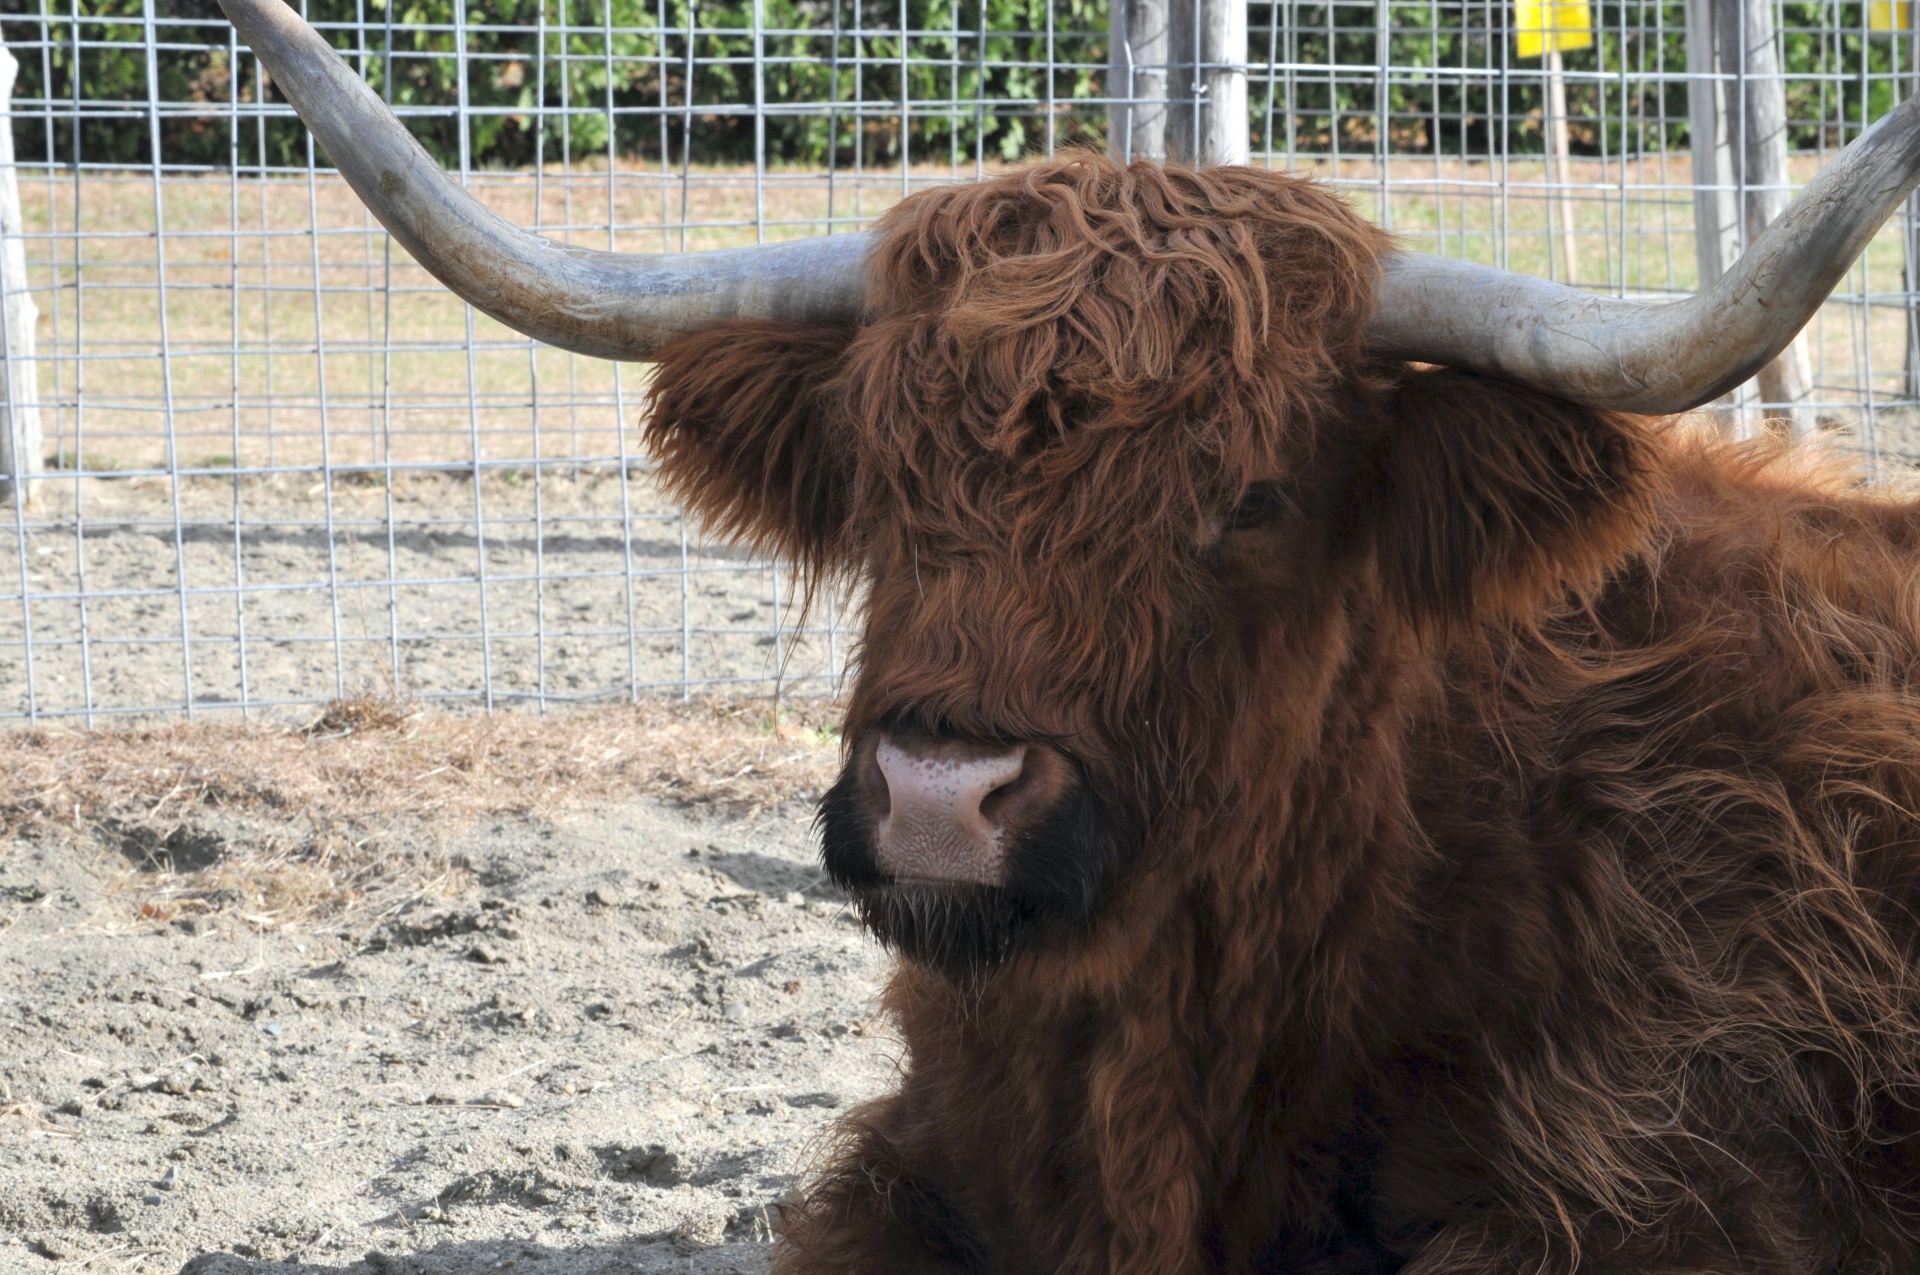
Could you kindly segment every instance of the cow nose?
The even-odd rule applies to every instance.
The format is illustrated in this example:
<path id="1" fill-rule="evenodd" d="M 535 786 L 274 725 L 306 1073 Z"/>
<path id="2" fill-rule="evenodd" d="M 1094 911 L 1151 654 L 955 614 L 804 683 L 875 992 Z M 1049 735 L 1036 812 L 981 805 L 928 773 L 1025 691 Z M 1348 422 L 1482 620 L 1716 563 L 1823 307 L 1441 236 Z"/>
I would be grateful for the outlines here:
<path id="1" fill-rule="evenodd" d="M 958 741 L 901 738 L 882 732 L 874 742 L 865 787 L 874 823 L 875 848 L 880 867 L 896 879 L 992 885 L 1005 883 L 1012 834 L 1056 799 L 1065 782 L 1065 762 L 1049 749 L 1034 745 L 981 745 Z"/>

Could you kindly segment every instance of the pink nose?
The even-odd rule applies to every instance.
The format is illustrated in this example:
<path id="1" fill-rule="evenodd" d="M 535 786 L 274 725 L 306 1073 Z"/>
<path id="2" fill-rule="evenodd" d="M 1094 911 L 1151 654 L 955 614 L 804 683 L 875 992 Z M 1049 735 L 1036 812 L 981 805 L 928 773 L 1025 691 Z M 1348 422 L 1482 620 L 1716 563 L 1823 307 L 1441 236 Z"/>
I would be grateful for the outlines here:
<path id="1" fill-rule="evenodd" d="M 950 741 L 904 740 L 882 733 L 873 746 L 865 788 L 874 820 L 875 846 L 880 867 L 896 879 L 991 885 L 1005 883 L 1012 834 L 1058 795 L 1065 779 L 1065 761 L 1050 749 L 1029 745 L 1006 747 Z"/>

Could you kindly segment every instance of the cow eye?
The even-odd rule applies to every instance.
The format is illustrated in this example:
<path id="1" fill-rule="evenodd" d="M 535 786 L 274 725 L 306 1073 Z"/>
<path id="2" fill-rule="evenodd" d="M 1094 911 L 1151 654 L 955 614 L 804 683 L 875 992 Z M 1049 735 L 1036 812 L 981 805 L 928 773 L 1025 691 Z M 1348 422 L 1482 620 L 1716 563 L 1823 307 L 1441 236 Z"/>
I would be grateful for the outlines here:
<path id="1" fill-rule="evenodd" d="M 1244 530 L 1268 525 L 1292 513 L 1295 507 L 1291 499 L 1278 483 L 1257 483 L 1250 487 L 1228 514 L 1226 524 L 1229 530 Z"/>

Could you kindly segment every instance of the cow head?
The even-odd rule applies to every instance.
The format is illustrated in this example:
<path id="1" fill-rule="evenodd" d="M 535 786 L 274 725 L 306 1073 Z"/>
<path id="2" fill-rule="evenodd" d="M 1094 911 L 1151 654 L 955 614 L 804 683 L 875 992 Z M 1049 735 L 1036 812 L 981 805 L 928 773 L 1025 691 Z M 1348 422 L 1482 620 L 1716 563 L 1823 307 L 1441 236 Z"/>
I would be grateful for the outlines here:
<path id="1" fill-rule="evenodd" d="M 1180 866 L 1154 860 L 1192 842 L 1167 822 L 1245 804 L 1245 757 L 1276 777 L 1312 738 L 1306 722 L 1353 625 L 1380 627 L 1385 613 L 1427 632 L 1473 617 L 1526 615 L 1618 554 L 1645 507 L 1646 444 L 1638 422 L 1460 373 L 1410 370 L 1370 354 L 1366 338 L 1386 237 L 1317 184 L 1251 169 L 1177 170 L 1086 156 L 913 197 L 884 218 L 870 268 L 869 312 L 859 325 L 746 322 L 712 327 L 661 352 L 647 439 L 669 487 L 712 524 L 865 592 L 867 619 L 848 719 L 846 772 L 822 804 L 826 864 L 879 934 L 909 954 L 953 971 L 984 968 L 1031 943 L 1070 942 L 1108 895 L 1153 868 L 1158 889 L 1179 889 Z"/>
<path id="2" fill-rule="evenodd" d="M 1631 540 L 1646 505 L 1646 440 L 1621 410 L 1660 415 L 1704 403 L 1748 378 L 1788 343 L 1920 177 L 1920 94 L 1909 98 L 1839 155 L 1711 289 L 1662 307 L 1597 296 L 1470 263 L 1400 252 L 1316 187 L 1247 170 L 1166 171 L 1084 158 L 910 199 L 875 232 L 714 253 L 638 255 L 584 251 L 519 232 L 450 181 L 324 40 L 277 0 L 220 2 L 360 197 L 425 268 L 490 316 L 556 346 L 610 358 L 661 358 L 649 433 L 668 481 L 716 525 L 866 592 L 870 617 L 849 718 L 850 762 L 824 809 L 828 862 L 884 937 L 948 970 L 982 969 L 1029 945 L 1085 936 L 1091 915 L 1193 877 L 1153 871 L 1241 815 L 1252 773 L 1281 793 L 1340 693 L 1333 664 L 1400 634 L 1527 616 L 1555 593 L 1594 578 Z"/>

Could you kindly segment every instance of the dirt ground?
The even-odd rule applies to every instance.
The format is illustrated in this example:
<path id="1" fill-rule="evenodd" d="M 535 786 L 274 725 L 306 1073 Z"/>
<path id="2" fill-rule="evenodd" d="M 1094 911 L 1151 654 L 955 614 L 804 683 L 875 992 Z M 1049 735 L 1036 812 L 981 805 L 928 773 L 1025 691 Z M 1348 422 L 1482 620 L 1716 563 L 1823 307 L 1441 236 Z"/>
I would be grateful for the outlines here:
<path id="1" fill-rule="evenodd" d="M 189 701 L 204 712 L 258 704 L 304 713 L 313 701 L 372 690 L 421 700 L 609 702 L 648 690 L 764 682 L 779 674 L 795 692 L 818 695 L 848 655 L 844 631 L 830 649 L 822 628 L 840 616 L 824 598 L 801 634 L 791 581 L 734 548 L 683 535 L 680 514 L 645 472 L 493 470 L 476 486 L 470 473 L 347 474 L 327 486 L 314 474 L 186 478 L 58 477 L 47 481 L 22 537 L 10 513 L 0 519 L 0 715 L 176 711 Z"/>
<path id="2" fill-rule="evenodd" d="M 770 1207 L 788 1193 L 834 1117 L 890 1084 L 898 1048 L 873 1014 L 885 959 L 819 874 L 808 801 L 694 786 L 664 800 L 659 786 L 617 800 L 549 800 L 513 814 L 450 802 L 429 816 L 400 810 L 377 830 L 319 814 L 324 802 L 275 815 L 288 792 L 249 804 L 210 779 L 185 797 L 186 817 L 137 817 L 148 796 L 118 798 L 127 818 L 105 815 L 98 795 L 73 802 L 78 828 L 19 814 L 0 850 L 0 1270 L 451 1275 L 484 1272 L 752 1272 L 764 1267 Z M 387 883 L 361 881 L 352 903 L 299 908 L 271 898 L 260 882 L 324 858 L 313 848 L 378 840 Z M 39 752 L 103 783 L 116 766 L 174 793 L 183 785 L 158 759 L 189 736 L 134 739 L 124 762 L 39 741 Z M 835 751 L 828 740 L 804 737 L 800 765 L 824 774 Z M 285 843 L 285 825 L 330 823 L 338 836 Z M 237 871 L 281 837 L 260 873 Z M 338 788 L 338 759 L 315 771 Z"/>

